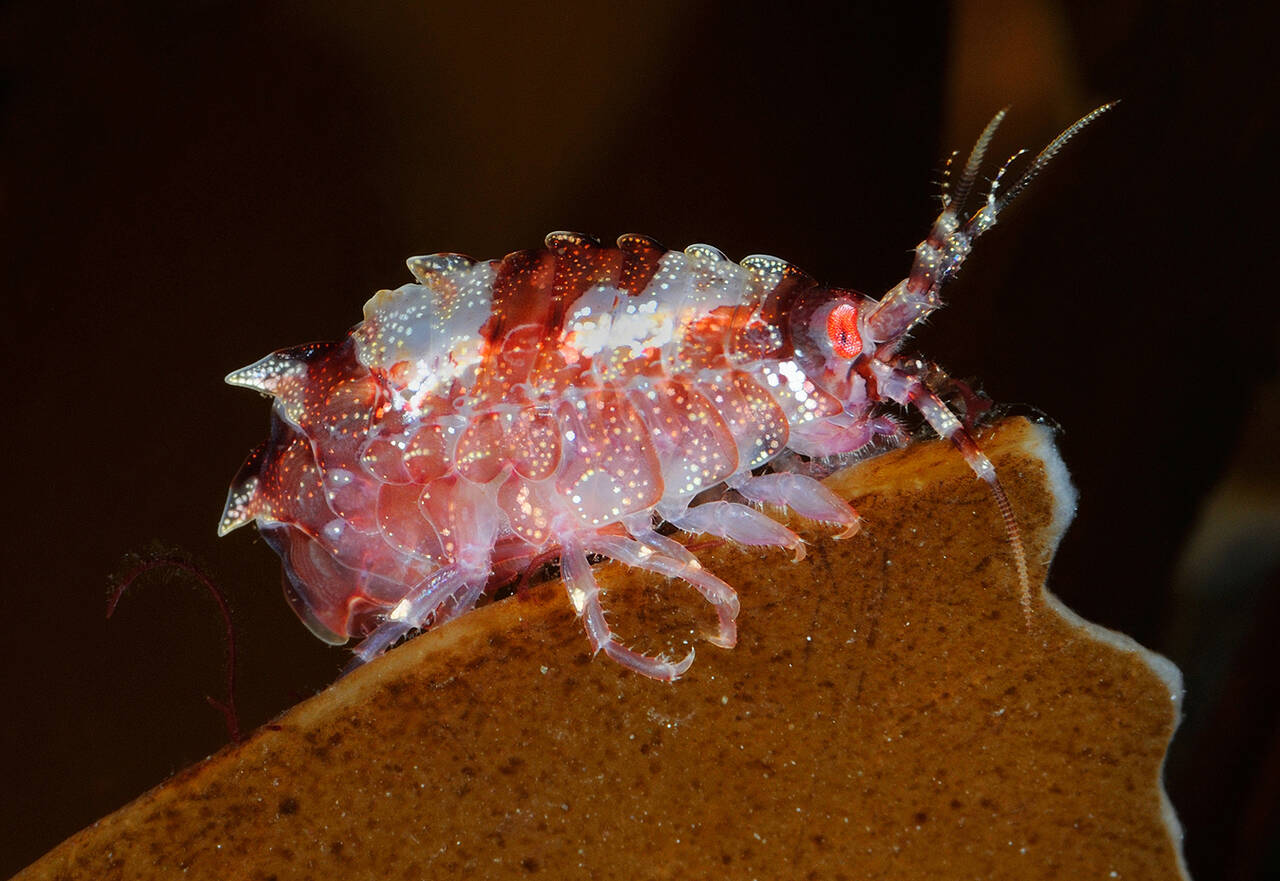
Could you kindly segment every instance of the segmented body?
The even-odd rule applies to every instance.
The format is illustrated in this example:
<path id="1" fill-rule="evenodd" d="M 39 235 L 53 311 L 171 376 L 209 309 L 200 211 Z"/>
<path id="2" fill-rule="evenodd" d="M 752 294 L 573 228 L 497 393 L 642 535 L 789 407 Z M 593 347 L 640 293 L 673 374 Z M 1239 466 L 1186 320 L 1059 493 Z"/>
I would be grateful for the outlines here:
<path id="1" fill-rule="evenodd" d="M 821 284 L 783 260 L 757 255 L 736 263 L 707 245 L 669 252 L 647 237 L 626 234 L 613 247 L 576 233 L 552 233 L 544 247 L 481 263 L 450 253 L 408 260 L 416 282 L 373 296 L 361 321 L 344 340 L 285 349 L 231 374 L 227 380 L 274 396 L 271 438 L 251 454 L 231 488 L 219 532 L 253 521 L 284 562 L 289 600 L 315 634 L 333 643 L 364 635 L 356 657 L 367 660 L 413 628 L 432 626 L 470 609 L 489 584 L 540 555 L 559 553 L 568 593 L 595 647 L 643 674 L 671 680 L 687 669 L 694 653 L 678 662 L 636 653 L 613 638 L 586 555 L 596 554 L 686 581 L 714 605 L 720 621 L 713 643 L 733 646 L 738 602 L 732 587 L 704 570 L 684 547 L 654 530 L 657 520 L 742 543 L 802 549 L 796 534 L 745 502 L 783 505 L 852 534 L 859 520 L 850 506 L 805 474 L 763 470 L 787 451 L 815 457 L 855 452 L 899 430 L 884 405 L 916 406 L 939 433 L 954 440 L 979 475 L 992 485 L 1007 522 L 1025 592 L 1026 578 L 1014 519 L 991 467 L 965 430 L 898 351 L 911 327 L 940 304 L 938 292 L 1006 202 L 1101 108 L 1072 127 L 1037 158 L 1002 201 L 993 187 L 980 211 L 964 221 L 958 215 L 998 116 L 975 148 L 954 199 L 948 199 L 908 278 L 879 301 Z"/>

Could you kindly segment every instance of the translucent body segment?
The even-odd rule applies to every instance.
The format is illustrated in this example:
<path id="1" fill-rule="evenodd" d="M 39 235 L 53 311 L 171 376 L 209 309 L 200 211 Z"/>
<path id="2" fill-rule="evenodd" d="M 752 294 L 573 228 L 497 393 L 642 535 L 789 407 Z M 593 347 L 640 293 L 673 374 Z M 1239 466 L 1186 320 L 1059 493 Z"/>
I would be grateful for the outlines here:
<path id="1" fill-rule="evenodd" d="M 729 365 L 726 348 L 733 311 L 727 307 L 718 307 L 715 311 L 697 318 L 690 318 L 684 328 L 678 353 L 675 359 L 680 368 L 678 375 L 695 375 L 708 370 L 721 370 Z"/>
<path id="2" fill-rule="evenodd" d="M 493 572 L 492 555 L 499 541 L 500 515 L 489 492 L 455 476 L 449 476 L 435 481 L 423 489 L 416 499 L 417 512 L 438 538 L 443 558 L 441 565 L 428 567 L 415 581 L 402 583 L 393 607 L 383 611 L 380 623 L 356 649 L 357 660 L 367 660 L 388 647 L 411 629 L 430 626 L 469 610 L 481 595 Z M 406 492 L 405 497 L 388 500 L 397 506 L 414 504 Z M 407 508 L 397 511 L 408 517 Z"/>
<path id="3" fill-rule="evenodd" d="M 359 463 L 378 389 L 368 370 L 356 360 L 353 344 L 348 340 L 307 364 L 305 390 L 301 395 L 290 394 L 286 407 L 299 406 L 297 423 L 309 440 L 322 476 L 327 500 L 331 508 L 353 528 L 368 534 L 376 530 L 375 501 L 378 485 Z"/>
<path id="4" fill-rule="evenodd" d="M 341 644 L 349 638 L 350 615 L 347 603 L 351 596 L 354 578 L 352 573 L 327 554 L 313 552 L 317 549 L 310 537 L 296 528 L 283 523 L 261 523 L 259 529 L 263 538 L 281 558 L 286 579 L 285 595 L 291 607 L 312 633 L 326 643 Z"/>
<path id="5" fill-rule="evenodd" d="M 479 327 L 479 335 L 492 346 L 500 344 L 511 329 L 528 325 L 545 329 L 558 326 L 560 314 L 563 308 L 563 292 L 555 289 L 556 267 L 560 260 L 555 254 L 546 250 L 526 250 L 512 253 L 498 263 L 493 281 L 493 288 L 487 320 Z"/>
<path id="6" fill-rule="evenodd" d="M 371 438 L 361 452 L 361 466 L 380 482 L 394 484 L 407 484 L 413 480 L 405 463 L 403 446 L 405 442 L 402 437 L 379 436 Z"/>
<path id="7" fill-rule="evenodd" d="M 506 461 L 502 418 L 500 414 L 490 412 L 473 417 L 459 440 L 455 456 L 455 466 L 459 475 L 472 482 L 482 484 L 490 482 L 500 474 Z"/>
<path id="8" fill-rule="evenodd" d="M 344 600 L 360 598 L 377 605 L 398 590 L 397 586 L 417 580 L 425 571 L 420 561 L 408 557 L 385 543 L 380 535 L 362 533 L 330 506 L 310 443 L 277 415 L 272 441 L 257 459 L 255 516 L 262 531 L 275 528 L 281 547 L 289 549 L 293 560 L 290 600 L 310 624 L 319 621 L 333 634 L 348 635 L 336 622 L 348 620 L 351 609 L 336 609 L 332 596 L 340 582 L 359 589 Z"/>
<path id="9" fill-rule="evenodd" d="M 447 387 L 481 362 L 484 352 L 484 338 L 480 332 L 490 317 L 497 262 L 473 263 L 456 255 L 438 255 L 434 258 L 415 258 L 409 262 L 424 284 L 377 292 L 365 305 L 365 319 L 352 333 L 360 361 L 372 370 L 384 372 L 398 404 L 416 404 L 425 396 Z"/>
<path id="10" fill-rule="evenodd" d="M 535 373 L 548 355 L 553 357 L 557 354 L 555 345 L 547 339 L 548 331 L 543 325 L 523 324 L 512 328 L 500 339 L 490 343 L 469 389 L 461 390 L 468 404 L 481 412 L 530 400 L 531 396 L 543 394 L 552 391 L 563 363 L 551 364 L 552 386 L 534 391 L 531 385 Z"/>
<path id="11" fill-rule="evenodd" d="M 566 388 L 566 376 L 572 383 L 576 368 L 583 369 L 583 357 L 593 358 L 593 365 L 599 375 L 606 376 L 605 364 L 610 361 L 620 368 L 638 354 L 630 351 L 620 352 L 606 343 L 601 352 L 600 337 L 622 313 L 636 311 L 623 305 L 642 291 L 665 250 L 651 240 L 641 236 L 619 237 L 617 248 L 606 248 L 594 238 L 577 233 L 559 232 L 547 236 L 547 247 L 557 257 L 551 295 L 556 306 L 544 330 L 539 355 L 539 367 L 534 385 L 541 394 L 552 388 L 559 394 Z M 621 372 L 609 377 L 615 379 L 623 376 Z"/>
<path id="12" fill-rule="evenodd" d="M 673 255 L 669 252 L 659 262 L 656 273 L 648 286 L 639 292 L 632 293 L 617 285 L 603 282 L 586 289 L 567 309 L 560 343 L 577 359 L 590 360 L 592 369 L 601 381 L 623 383 L 643 370 L 675 336 L 675 317 L 662 293 L 663 267 L 669 265 Z"/>
<path id="13" fill-rule="evenodd" d="M 349 341 L 331 351 L 325 359 L 313 362 L 307 368 L 306 387 L 299 427 L 318 445 L 320 454 L 349 461 L 353 458 L 366 435 L 378 388 L 368 370 L 355 359 L 354 346 Z"/>
<path id="14" fill-rule="evenodd" d="M 527 406 L 507 416 L 504 441 L 508 459 L 517 474 L 532 481 L 544 480 L 555 473 L 560 463 L 561 455 L 561 441 L 559 428 L 554 418 L 532 406 Z"/>
<path id="15" fill-rule="evenodd" d="M 589 359 L 590 369 L 598 383 L 625 386 L 635 378 L 648 372 L 658 357 L 660 347 L 672 338 L 674 325 L 670 314 L 659 311 L 659 300 L 644 293 L 633 296 L 622 289 L 602 285 L 591 289 L 573 306 L 567 319 L 563 341 L 565 349 L 579 359 Z"/>
<path id="16" fill-rule="evenodd" d="M 502 339 L 486 344 L 482 357 L 473 374 L 466 377 L 465 383 L 457 388 L 458 395 L 464 398 L 469 409 L 486 411 L 525 399 L 527 379 L 533 368 L 545 331 L 539 326 L 527 325 L 515 328 Z"/>
<path id="17" fill-rule="evenodd" d="M 743 260 L 742 269 L 754 280 L 751 297 L 736 311 L 733 319 L 729 345 L 731 363 L 747 368 L 764 361 L 776 362 L 793 357 L 796 342 L 790 320 L 794 303 L 818 285 L 814 279 L 790 263 L 768 255 L 753 255 Z"/>
<path id="18" fill-rule="evenodd" d="M 514 533 L 533 548 L 539 550 L 549 545 L 555 537 L 552 527 L 557 514 L 561 510 L 563 499 L 554 480 L 548 479 L 537 481 L 527 479 L 517 474 L 510 474 L 498 491 L 498 505 L 505 514 Z"/>
<path id="19" fill-rule="evenodd" d="M 366 534 L 376 533 L 378 527 L 376 500 L 381 483 L 361 467 L 356 459 L 335 461 L 332 455 L 324 458 L 324 465 L 322 469 L 325 497 L 331 509 L 351 528 Z"/>
<path id="20" fill-rule="evenodd" d="M 268 448 L 268 442 L 263 442 L 252 450 L 233 479 L 224 506 L 223 512 L 219 521 L 218 536 L 224 536 L 256 518 L 261 507 L 261 500 L 259 494 L 261 483 L 261 472 Z"/>
<path id="21" fill-rule="evenodd" d="M 587 289 L 567 309 L 562 342 L 592 361 L 592 369 L 602 382 L 624 383 L 646 372 L 656 356 L 668 376 L 723 365 L 732 312 L 749 294 L 751 282 L 749 275 L 710 246 L 692 246 L 684 252 L 665 252 L 645 287 L 635 295 L 604 280 Z"/>
<path id="22" fill-rule="evenodd" d="M 411 257 L 406 260 L 406 265 L 421 285 L 440 292 L 437 296 L 444 300 L 450 296 L 456 296 L 459 287 L 458 280 L 465 277 L 466 271 L 475 265 L 476 261 L 466 255 L 455 253 L 436 253 L 438 254 Z M 370 304 L 366 303 L 364 308 L 369 309 Z"/>
<path id="23" fill-rule="evenodd" d="M 386 405 L 378 406 L 367 438 L 360 452 L 360 466 L 378 481 L 386 483 L 426 483 L 444 474 L 452 467 L 450 450 L 447 445 L 444 425 L 431 420 L 431 414 L 426 414 L 423 419 L 408 418 L 400 411 Z"/>
<path id="24" fill-rule="evenodd" d="M 682 358 L 691 324 L 725 300 L 724 305 L 735 305 L 739 298 L 725 294 L 725 285 L 717 272 L 718 264 L 704 252 L 696 251 L 693 257 L 681 252 L 669 251 L 662 258 L 649 284 L 639 296 L 635 307 L 648 317 L 652 329 L 643 340 L 645 346 L 660 350 L 663 370 L 669 375 L 676 375 L 686 369 L 686 362 Z M 617 338 L 613 345 L 629 345 L 634 350 L 640 347 L 629 339 Z M 745 286 L 746 277 L 743 273 L 741 287 Z"/>
<path id="25" fill-rule="evenodd" d="M 783 279 L 789 276 L 803 273 L 789 262 L 771 255 L 759 254 L 753 254 L 742 259 L 739 264 L 743 270 L 755 282 L 758 289 L 764 291 L 771 291 L 779 286 Z"/>
<path id="26" fill-rule="evenodd" d="M 621 393 L 606 389 L 586 393 L 580 399 L 561 402 L 556 412 L 563 444 L 563 464 L 557 479 L 557 487 L 580 523 L 589 527 L 600 527 L 616 521 L 627 514 L 654 506 L 664 493 L 659 462 L 640 416 Z"/>
<path id="27" fill-rule="evenodd" d="M 528 373 L 526 397 L 530 400 L 558 400 L 579 384 L 586 367 L 574 348 L 562 344 L 557 336 L 547 340 L 547 344 L 539 344 L 533 353 L 534 359 Z"/>
<path id="28" fill-rule="evenodd" d="M 226 377 L 229 383 L 256 389 L 274 396 L 278 415 L 315 442 L 322 462 L 349 460 L 363 441 L 378 389 L 369 372 L 356 360 L 354 346 L 348 341 L 336 344 L 313 344 L 279 351 Z"/>
<path id="29" fill-rule="evenodd" d="M 585 290 L 569 307 L 559 343 L 572 349 L 578 359 L 595 359 L 613 349 L 624 349 L 623 358 L 639 357 L 647 347 L 653 347 L 655 333 L 663 333 L 656 311 L 657 302 L 651 297 L 632 294 L 610 283 L 599 283 Z"/>
<path id="30" fill-rule="evenodd" d="M 675 306 L 677 332 L 674 342 L 664 354 L 664 365 L 670 375 L 718 366 L 728 346 L 732 315 L 742 304 L 756 300 L 760 293 L 758 286 L 748 272 L 710 245 L 696 244 L 686 248 L 683 254 L 686 258 L 684 288 Z"/>
<path id="31" fill-rule="evenodd" d="M 306 430 L 307 412 L 306 405 L 309 364 L 321 362 L 342 344 L 336 343 L 319 343 L 279 350 L 252 364 L 228 374 L 225 380 L 228 384 L 251 389 L 270 395 L 277 400 L 276 410 L 282 418 L 301 430 Z"/>
<path id="32" fill-rule="evenodd" d="M 790 318 L 795 309 L 795 305 L 819 285 L 815 279 L 795 266 L 788 264 L 783 267 L 771 266 L 767 271 L 777 273 L 776 282 L 767 287 L 767 293 L 759 308 L 759 318 L 765 325 L 778 329 L 784 336 L 783 347 L 764 356 L 777 360 L 790 356 L 791 348 L 794 344 L 792 324 Z"/>
<path id="33" fill-rule="evenodd" d="M 555 352 L 554 329 L 560 326 L 567 292 L 558 287 L 559 265 L 567 259 L 547 250 L 529 250 L 511 253 L 497 265 L 489 318 L 479 330 L 486 346 L 474 381 L 464 393 L 472 405 L 482 411 L 518 402 L 528 397 L 526 387 L 544 352 Z M 560 365 L 549 365 L 555 377 Z"/>
<path id="34" fill-rule="evenodd" d="M 326 499 L 321 475 L 307 439 L 279 422 L 280 428 L 274 435 L 268 451 L 261 459 L 255 516 L 261 521 L 266 520 L 307 525 L 314 530 L 335 516 Z"/>
<path id="35" fill-rule="evenodd" d="M 496 479 L 509 467 L 522 476 L 535 480 L 545 479 L 554 473 L 560 461 L 560 435 L 555 420 L 530 406 L 476 415 L 462 433 L 455 452 L 455 465 L 459 474 L 473 483 L 486 484 Z"/>
<path id="36" fill-rule="evenodd" d="M 378 390 L 369 373 L 357 360 L 350 340 L 340 344 L 316 344 L 279 351 L 227 377 L 229 382 L 267 392 L 276 398 L 275 411 L 279 418 L 305 436 L 312 446 L 324 495 L 331 508 L 359 531 L 370 532 L 375 526 L 371 501 L 377 490 L 357 464 Z M 276 483 L 268 489 L 265 503 L 268 508 L 279 501 L 274 495 L 291 489 L 281 487 L 278 474 Z"/>
<path id="37" fill-rule="evenodd" d="M 632 297 L 646 286 L 665 250 L 643 236 L 621 236 L 618 248 L 608 248 L 582 234 L 554 233 L 547 237 L 547 250 L 515 252 L 500 261 L 477 263 L 454 253 L 412 258 L 408 263 L 421 283 L 378 293 L 365 305 L 365 320 L 353 333 L 361 361 L 388 379 L 399 403 L 419 407 L 427 395 L 442 394 L 461 381 L 463 393 L 486 410 L 488 403 L 507 400 L 527 383 L 538 394 L 562 393 L 572 379 L 574 358 L 563 356 L 557 334 L 571 305 L 593 286 L 606 286 Z"/>
<path id="38" fill-rule="evenodd" d="M 748 375 L 734 370 L 714 383 L 698 383 L 694 387 L 708 399 L 723 419 L 738 448 L 738 471 L 750 470 L 762 465 L 785 448 L 789 434 L 789 425 L 784 412 L 775 399 Z"/>
<path id="39" fill-rule="evenodd" d="M 630 391 L 629 399 L 645 423 L 660 464 L 665 500 L 688 498 L 720 482 L 738 468 L 738 450 L 733 436 L 724 419 L 708 399 L 689 386 L 676 380 L 663 380 Z"/>
<path id="40" fill-rule="evenodd" d="M 843 404 L 836 398 L 818 387 L 795 361 L 783 360 L 776 362 L 760 362 L 750 373 L 755 382 L 769 394 L 782 410 L 789 425 L 793 429 L 808 423 L 835 415 L 843 411 Z"/>
<path id="41" fill-rule="evenodd" d="M 443 545 L 432 523 L 422 515 L 418 505 L 423 488 L 416 484 L 399 485 L 395 484 L 383 484 L 378 495 L 378 519 L 382 537 L 394 550 L 418 559 L 439 564 L 445 562 L 446 557 Z"/>
<path id="42" fill-rule="evenodd" d="M 548 327 L 560 327 L 563 323 L 565 308 L 576 301 L 587 290 L 596 286 L 606 286 L 620 289 L 620 279 L 626 255 L 621 249 L 604 247 L 597 239 L 579 233 L 557 232 L 546 236 L 546 247 L 556 258 L 552 286 L 555 308 L 547 324 Z"/>
<path id="43" fill-rule="evenodd" d="M 341 643 L 354 635 L 361 635 L 373 626 L 377 616 L 394 603 L 403 590 L 405 582 L 383 578 L 367 571 L 345 565 L 311 536 L 294 526 L 280 523 L 262 523 L 259 528 L 263 537 L 281 557 L 286 575 L 285 595 L 294 610 L 313 633 L 326 642 Z"/>
<path id="44" fill-rule="evenodd" d="M 435 480 L 424 488 L 418 500 L 419 511 L 434 527 L 442 546 L 444 554 L 448 559 L 469 569 L 480 567 L 487 568 L 499 532 L 501 517 L 492 493 L 454 475 Z"/>
<path id="45" fill-rule="evenodd" d="M 789 276 L 799 272 L 789 263 L 776 257 L 756 254 L 743 259 L 740 266 L 752 281 L 740 303 L 734 308 L 729 321 L 729 331 L 726 344 L 729 364 L 736 367 L 766 358 L 781 350 L 785 341 L 781 329 L 766 322 L 763 313 L 764 305 L 775 289 Z"/>
<path id="46" fill-rule="evenodd" d="M 650 237 L 637 234 L 625 234 L 617 238 L 617 246 L 624 255 L 618 279 L 618 287 L 633 295 L 637 295 L 647 287 L 666 249 Z"/>

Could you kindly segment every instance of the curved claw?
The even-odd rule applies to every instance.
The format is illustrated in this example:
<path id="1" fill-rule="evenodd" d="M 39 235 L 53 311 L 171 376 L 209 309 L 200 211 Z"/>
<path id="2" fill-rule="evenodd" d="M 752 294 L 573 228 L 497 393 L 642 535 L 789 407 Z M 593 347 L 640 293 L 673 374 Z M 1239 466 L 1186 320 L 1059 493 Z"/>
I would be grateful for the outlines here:
<path id="1" fill-rule="evenodd" d="M 842 532 L 832 537 L 835 540 L 840 540 L 852 537 L 857 534 L 860 529 L 861 524 L 861 520 L 855 520 Z"/>
<path id="2" fill-rule="evenodd" d="M 600 648 L 605 654 L 623 666 L 648 677 L 667 682 L 673 681 L 685 673 L 693 663 L 695 656 L 695 649 L 691 647 L 687 655 L 678 662 L 671 662 L 660 656 L 649 656 L 626 647 L 616 640 L 611 639 Z"/>

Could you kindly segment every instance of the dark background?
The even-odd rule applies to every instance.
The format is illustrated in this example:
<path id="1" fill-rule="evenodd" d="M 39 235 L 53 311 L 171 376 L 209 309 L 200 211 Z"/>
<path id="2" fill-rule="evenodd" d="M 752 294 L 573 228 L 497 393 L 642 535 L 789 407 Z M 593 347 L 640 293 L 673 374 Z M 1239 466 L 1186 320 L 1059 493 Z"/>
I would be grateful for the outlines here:
<path id="1" fill-rule="evenodd" d="M 618 4 L 384 4 L 13 0 L 0 6 L 0 355 L 11 400 L 4 420 L 4 720 L 0 876 L 18 869 L 73 832 L 226 743 L 226 730 L 202 696 L 221 693 L 222 628 L 211 600 L 187 583 L 148 580 L 105 622 L 106 581 L 124 555 L 158 541 L 200 558 L 228 592 L 238 632 L 243 724 L 256 726 L 334 679 L 346 655 L 311 638 L 281 599 L 276 559 L 248 528 L 221 542 L 213 534 L 227 485 L 248 449 L 266 434 L 268 402 L 220 383 L 222 375 L 284 345 L 341 336 L 372 291 L 405 283 L 404 257 L 451 249 L 486 258 L 538 244 L 549 229 L 647 233 L 674 247 L 706 240 L 730 254 L 775 253 L 830 281 L 879 294 L 901 277 L 933 214 L 941 158 L 968 146 L 996 108 L 1015 105 L 994 153 L 1041 145 L 1080 114 L 1113 97 L 1122 105 L 1084 134 L 982 243 L 917 348 L 1004 403 L 1033 405 L 1063 426 L 1062 451 L 1081 493 L 1080 509 L 1053 569 L 1052 588 L 1078 612 L 1172 657 L 1188 675 L 1187 717 L 1168 766 L 1169 791 L 1187 828 L 1186 854 L 1197 877 L 1244 878 L 1276 869 L 1280 748 L 1269 638 L 1280 618 L 1276 594 L 1280 507 L 1273 255 L 1277 128 L 1273 33 L 1259 13 L 1216 12 L 1192 3 L 747 4 L 722 0 Z"/>

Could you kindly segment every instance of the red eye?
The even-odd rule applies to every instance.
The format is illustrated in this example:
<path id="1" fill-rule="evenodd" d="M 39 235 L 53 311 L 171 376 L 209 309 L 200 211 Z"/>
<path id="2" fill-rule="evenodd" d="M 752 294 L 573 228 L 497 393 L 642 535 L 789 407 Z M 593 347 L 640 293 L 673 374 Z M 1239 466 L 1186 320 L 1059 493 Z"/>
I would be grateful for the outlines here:
<path id="1" fill-rule="evenodd" d="M 857 307 L 851 303 L 842 303 L 834 308 L 828 315 L 827 324 L 827 332 L 835 354 L 840 357 L 850 359 L 856 358 L 862 350 L 862 343 L 857 327 Z"/>

